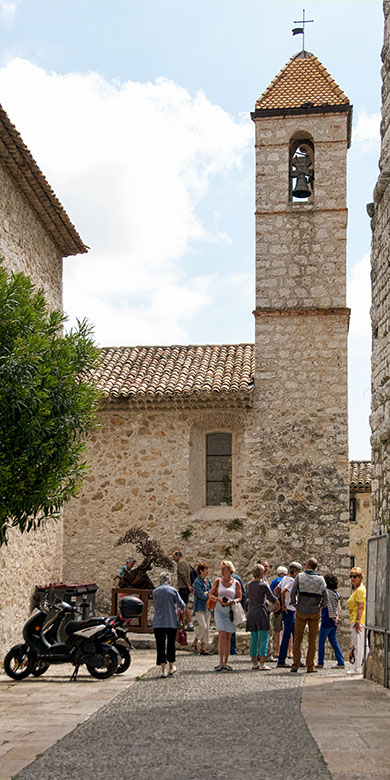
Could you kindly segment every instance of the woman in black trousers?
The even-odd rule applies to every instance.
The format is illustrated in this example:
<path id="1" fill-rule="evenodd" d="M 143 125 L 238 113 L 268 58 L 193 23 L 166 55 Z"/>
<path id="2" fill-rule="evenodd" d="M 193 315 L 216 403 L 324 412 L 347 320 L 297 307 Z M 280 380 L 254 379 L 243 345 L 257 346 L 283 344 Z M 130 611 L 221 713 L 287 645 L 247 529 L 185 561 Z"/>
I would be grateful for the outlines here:
<path id="1" fill-rule="evenodd" d="M 153 591 L 154 610 L 153 627 L 156 640 L 157 652 L 157 665 L 161 665 L 161 677 L 166 678 L 173 675 L 176 671 L 175 660 L 175 646 L 176 634 L 178 626 L 178 610 L 185 611 L 185 605 L 177 590 L 170 585 L 171 576 L 169 572 L 162 572 L 160 575 L 160 584 Z M 167 660 L 169 665 L 167 671 Z"/>

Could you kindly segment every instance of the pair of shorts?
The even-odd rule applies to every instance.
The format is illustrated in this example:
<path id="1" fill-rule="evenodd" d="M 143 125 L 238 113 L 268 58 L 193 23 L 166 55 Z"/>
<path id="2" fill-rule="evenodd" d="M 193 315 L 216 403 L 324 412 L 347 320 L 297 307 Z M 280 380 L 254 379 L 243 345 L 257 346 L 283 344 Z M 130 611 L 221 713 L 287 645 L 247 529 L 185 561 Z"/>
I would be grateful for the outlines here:
<path id="1" fill-rule="evenodd" d="M 282 630 L 283 626 L 282 611 L 278 611 L 280 612 L 274 613 L 273 620 L 273 629 L 275 633 L 279 632 Z"/>
<path id="2" fill-rule="evenodd" d="M 190 593 L 190 592 L 189 588 L 185 587 L 186 588 L 179 588 L 178 590 L 179 594 L 186 605 L 187 604 L 188 604 Z"/>

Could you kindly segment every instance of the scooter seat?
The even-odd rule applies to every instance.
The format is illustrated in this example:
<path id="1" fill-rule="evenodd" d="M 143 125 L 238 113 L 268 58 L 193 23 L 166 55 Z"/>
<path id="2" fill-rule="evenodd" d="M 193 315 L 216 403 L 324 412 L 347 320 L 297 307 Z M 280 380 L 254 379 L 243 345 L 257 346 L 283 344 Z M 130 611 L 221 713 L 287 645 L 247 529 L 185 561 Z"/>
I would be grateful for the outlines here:
<path id="1" fill-rule="evenodd" d="M 78 620 L 69 621 L 65 626 L 65 632 L 68 636 L 80 630 L 97 624 L 96 622 L 96 618 L 92 618 L 84 621 L 76 621 Z"/>

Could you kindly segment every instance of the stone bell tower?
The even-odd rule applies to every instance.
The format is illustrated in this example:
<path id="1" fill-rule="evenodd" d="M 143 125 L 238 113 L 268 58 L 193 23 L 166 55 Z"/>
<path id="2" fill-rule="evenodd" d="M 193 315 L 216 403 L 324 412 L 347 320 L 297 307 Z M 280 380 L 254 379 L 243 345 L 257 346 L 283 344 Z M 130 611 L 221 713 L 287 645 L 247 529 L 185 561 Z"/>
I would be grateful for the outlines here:
<path id="1" fill-rule="evenodd" d="M 349 311 L 346 307 L 346 156 L 350 138 L 352 108 L 348 99 L 316 57 L 309 52 L 303 51 L 290 59 L 256 103 L 252 116 L 256 133 L 256 354 L 256 370 L 253 409 L 258 425 L 252 425 L 249 442 L 252 516 L 257 520 L 262 549 L 275 565 L 296 558 L 303 563 L 307 554 L 318 555 L 322 571 L 332 569 L 344 580 L 349 563 L 347 405 L 347 342 Z"/>

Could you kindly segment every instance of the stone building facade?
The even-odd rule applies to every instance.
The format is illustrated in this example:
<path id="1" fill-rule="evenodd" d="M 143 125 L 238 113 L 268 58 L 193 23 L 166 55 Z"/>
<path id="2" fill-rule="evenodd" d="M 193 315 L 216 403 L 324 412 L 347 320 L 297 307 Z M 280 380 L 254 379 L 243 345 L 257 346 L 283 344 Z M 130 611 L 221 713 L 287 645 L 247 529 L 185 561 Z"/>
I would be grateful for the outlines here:
<path id="1" fill-rule="evenodd" d="M 390 59 L 390 2 L 384 2 L 385 26 L 384 43 L 382 51 L 382 106 L 380 172 L 374 192 L 374 203 L 369 205 L 369 212 L 372 217 L 372 241 L 371 264 L 372 298 L 371 318 L 372 322 L 372 392 L 371 431 L 373 480 L 372 485 L 373 523 L 375 532 L 382 533 L 390 531 L 389 517 L 390 509 L 390 347 L 389 330 L 390 308 L 390 275 L 388 269 L 388 249 L 390 242 Z"/>
<path id="2" fill-rule="evenodd" d="M 8 271 L 22 271 L 30 276 L 35 285 L 44 290 L 49 305 L 53 308 L 62 308 L 62 257 L 87 250 L 72 224 L 9 118 L 0 105 L 0 254 Z M 62 522 L 52 522 L 34 534 L 23 536 L 15 530 L 10 533 L 8 547 L 0 549 L 0 659 L 11 645 L 19 641 L 21 629 L 30 610 L 30 602 L 34 584 L 45 583 L 62 579 Z"/>
<path id="3" fill-rule="evenodd" d="M 385 1 L 383 5 L 384 9 L 384 42 L 382 50 L 382 105 L 380 171 L 374 191 L 374 202 L 367 206 L 372 228 L 371 271 L 372 305 L 371 310 L 372 334 L 371 382 L 372 394 L 371 414 L 372 480 L 372 509 L 373 533 L 378 535 L 390 533 L 390 358 L 389 324 L 390 320 L 390 276 L 388 266 L 388 254 L 390 242 L 390 50 L 390 3 Z M 371 649 L 367 671 L 367 675 L 379 681 L 384 679 L 384 634 L 371 631 Z"/>
<path id="4" fill-rule="evenodd" d="M 253 112 L 256 140 L 256 288 L 254 345 L 205 345 L 197 347 L 134 347 L 102 350 L 102 364 L 95 377 L 105 396 L 100 410 L 101 426 L 87 444 L 91 470 L 80 497 L 66 506 L 64 532 L 64 571 L 66 579 L 93 579 L 100 585 L 100 606 L 107 609 L 112 580 L 128 550 L 112 547 L 116 539 L 130 526 L 139 525 L 158 538 L 167 552 L 179 546 L 188 559 L 207 558 L 215 575 L 221 557 L 231 557 L 244 577 L 248 577 L 252 564 L 264 555 L 274 566 L 314 553 L 346 583 L 349 564 L 349 498 L 347 432 L 347 339 L 349 311 L 346 307 L 346 158 L 350 135 L 351 107 L 346 96 L 314 55 L 303 51 L 291 59 L 259 99 Z M 225 472 L 218 485 L 218 472 Z"/>
<path id="5" fill-rule="evenodd" d="M 367 570 L 367 543 L 372 534 L 371 503 L 371 461 L 350 461 L 350 565 L 360 567 L 366 574 Z"/>

